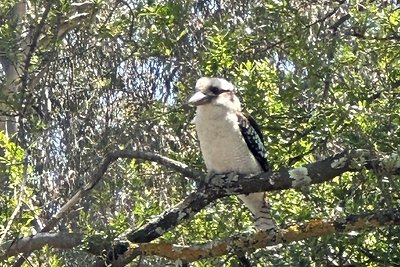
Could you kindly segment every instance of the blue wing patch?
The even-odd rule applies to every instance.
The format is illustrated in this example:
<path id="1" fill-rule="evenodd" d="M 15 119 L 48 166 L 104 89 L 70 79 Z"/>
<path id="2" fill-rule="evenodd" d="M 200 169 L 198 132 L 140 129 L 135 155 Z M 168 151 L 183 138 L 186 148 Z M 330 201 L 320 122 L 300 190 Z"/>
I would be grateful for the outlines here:
<path id="1" fill-rule="evenodd" d="M 263 137 L 260 128 L 254 119 L 250 115 L 242 113 L 238 113 L 238 121 L 241 132 L 244 139 L 248 147 L 264 171 L 266 172 L 270 169 L 266 157 L 267 152 L 264 143 Z"/>

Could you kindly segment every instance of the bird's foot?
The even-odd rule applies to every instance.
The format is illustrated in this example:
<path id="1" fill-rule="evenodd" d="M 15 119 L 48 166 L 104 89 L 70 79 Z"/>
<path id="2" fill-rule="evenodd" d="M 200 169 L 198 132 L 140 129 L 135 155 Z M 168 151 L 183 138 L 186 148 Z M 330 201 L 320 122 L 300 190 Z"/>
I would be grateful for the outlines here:
<path id="1" fill-rule="evenodd" d="M 211 171 L 209 171 L 205 177 L 204 175 L 204 178 L 200 180 L 199 187 L 202 187 L 207 185 L 210 184 L 210 183 L 212 179 L 216 174 L 215 172 Z"/>
<path id="2" fill-rule="evenodd" d="M 267 235 L 271 240 L 276 239 L 277 239 L 279 234 L 280 234 L 279 228 L 275 226 L 276 227 L 268 227 L 253 225 L 250 230 L 249 233 L 252 234 L 260 233 L 262 232 L 267 234 Z"/>
<path id="3" fill-rule="evenodd" d="M 259 217 L 255 219 L 255 222 L 254 227 L 256 231 L 261 231 L 268 232 L 273 230 L 274 231 L 278 231 L 279 229 L 274 219 L 269 216 L 265 217 Z"/>
<path id="4" fill-rule="evenodd" d="M 214 176 L 218 174 L 217 173 L 213 171 L 209 171 L 206 176 L 205 179 L 205 183 L 209 184 Z"/>

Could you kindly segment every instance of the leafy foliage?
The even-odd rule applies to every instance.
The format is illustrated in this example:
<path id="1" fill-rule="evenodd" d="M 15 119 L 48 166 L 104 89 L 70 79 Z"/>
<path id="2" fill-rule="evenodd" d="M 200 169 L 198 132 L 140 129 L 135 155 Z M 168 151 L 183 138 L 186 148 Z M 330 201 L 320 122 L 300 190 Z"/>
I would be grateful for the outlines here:
<path id="1" fill-rule="evenodd" d="M 197 78 L 204 76 L 223 76 L 237 85 L 245 107 L 261 125 L 266 139 L 271 166 L 276 170 L 282 165 L 296 166 L 317 160 L 348 147 L 364 148 L 391 153 L 399 150 L 400 104 L 399 98 L 400 74 L 400 10 L 395 1 L 320 1 L 311 4 L 307 1 L 162 1 L 100 1 L 76 3 L 70 0 L 54 1 L 27 1 L 30 5 L 14 30 L 16 1 L 7 0 L 0 3 L 1 112 L 5 116 L 19 115 L 19 131 L 13 142 L 0 132 L 1 161 L 0 236 L 2 242 L 34 233 L 79 189 L 88 181 L 90 172 L 107 152 L 126 147 L 160 153 L 199 169 L 204 169 L 191 120 L 195 111 L 186 104 Z M 119 160 L 107 173 L 102 184 L 58 225 L 59 229 L 100 236 L 110 242 L 127 229 L 140 226 L 181 200 L 196 187 L 193 181 L 154 163 Z M 358 174 L 344 175 L 327 184 L 268 194 L 277 223 L 287 224 L 318 218 L 329 218 L 367 211 L 399 206 L 399 179 L 386 174 L 363 171 Z M 372 232 L 364 232 L 313 239 L 253 253 L 249 258 L 260 266 L 387 266 L 400 264 L 398 244 L 399 228 L 390 227 Z M 249 230 L 251 220 L 248 212 L 235 197 L 218 201 L 201 212 L 192 220 L 164 235 L 162 239 L 185 244 L 213 240 Z M 81 250 L 59 251 L 47 247 L 29 256 L 30 264 L 40 266 L 72 266 L 94 259 Z M 224 258 L 198 261 L 193 266 L 238 266 L 236 257 L 229 255 Z M 142 257 L 140 264 L 148 266 L 173 264 L 155 257 Z M 39 36 L 28 63 L 25 36 L 34 37 L 36 32 Z M 23 71 L 16 77 L 11 75 L 10 66 Z M 20 85 L 15 94 L 8 94 L 13 85 Z M 44 18 L 46 7 L 50 13 Z"/>

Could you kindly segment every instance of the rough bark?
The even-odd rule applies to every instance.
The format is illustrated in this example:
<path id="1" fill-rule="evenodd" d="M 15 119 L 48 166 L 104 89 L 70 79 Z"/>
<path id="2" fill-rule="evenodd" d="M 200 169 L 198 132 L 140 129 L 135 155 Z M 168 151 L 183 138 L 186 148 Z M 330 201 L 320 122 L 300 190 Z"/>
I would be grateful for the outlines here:
<path id="1" fill-rule="evenodd" d="M 184 220 L 191 218 L 199 211 L 215 199 L 230 195 L 246 194 L 256 192 L 273 191 L 306 186 L 312 184 L 316 184 L 331 180 L 335 177 L 349 171 L 358 171 L 364 168 L 377 171 L 380 169 L 390 170 L 391 173 L 398 174 L 400 170 L 400 159 L 397 154 L 390 156 L 378 156 L 366 150 L 346 150 L 341 153 L 314 163 L 292 169 L 283 168 L 277 172 L 269 172 L 256 175 L 251 175 L 245 176 L 233 173 L 224 175 L 218 175 L 207 177 L 208 180 L 204 182 L 204 186 L 200 187 L 198 191 L 189 195 L 185 200 L 161 215 L 140 229 L 131 232 L 125 237 L 132 242 L 148 242 L 160 236 L 173 227 L 179 224 Z"/>
<path id="2" fill-rule="evenodd" d="M 400 158 L 397 154 L 389 155 L 378 155 L 367 150 L 346 150 L 341 153 L 320 161 L 292 169 L 283 168 L 277 172 L 246 176 L 233 173 L 224 175 L 216 175 L 208 177 L 203 186 L 196 192 L 191 194 L 183 201 L 168 211 L 165 212 L 141 228 L 132 231 L 118 240 L 124 240 L 126 241 L 117 242 L 113 248 L 107 248 L 109 252 L 107 256 L 109 260 L 113 260 L 118 259 L 119 254 L 124 254 L 128 249 L 126 240 L 130 242 L 135 243 L 149 242 L 159 237 L 182 222 L 191 218 L 199 211 L 205 207 L 214 200 L 225 196 L 251 193 L 256 192 L 282 190 L 292 188 L 296 188 L 312 184 L 316 184 L 328 181 L 346 172 L 354 172 L 363 169 L 367 169 L 379 172 L 382 171 L 393 174 L 400 174 Z M 124 256 L 124 261 L 128 261 L 133 259 L 128 256 Z"/>
<path id="3" fill-rule="evenodd" d="M 129 243 L 129 248 L 116 265 L 122 265 L 131 261 L 131 259 L 139 255 L 154 255 L 164 257 L 174 261 L 179 260 L 186 262 L 192 262 L 200 259 L 216 257 L 229 254 L 236 254 L 246 252 L 251 252 L 259 248 L 303 240 L 313 237 L 320 237 L 337 233 L 344 233 L 354 231 L 367 230 L 385 226 L 400 224 L 400 210 L 387 210 L 358 215 L 351 215 L 344 218 L 326 221 L 322 220 L 315 220 L 300 224 L 293 225 L 277 231 L 259 232 L 251 234 L 244 234 L 224 239 L 196 245 L 186 246 L 182 246 L 166 243 Z"/>

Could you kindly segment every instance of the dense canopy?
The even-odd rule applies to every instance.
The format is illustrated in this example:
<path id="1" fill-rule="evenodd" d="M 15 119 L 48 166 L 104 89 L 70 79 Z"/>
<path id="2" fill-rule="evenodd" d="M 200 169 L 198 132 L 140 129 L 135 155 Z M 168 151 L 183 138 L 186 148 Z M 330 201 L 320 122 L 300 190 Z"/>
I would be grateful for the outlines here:
<path id="1" fill-rule="evenodd" d="M 399 236 L 400 172 L 400 1 L 326 1 L 286 0 L 244 1 L 132 1 L 2 0 L 0 4 L 0 130 L 0 243 L 1 266 L 90 266 L 107 262 L 104 258 L 125 258 L 118 266 L 171 266 L 178 264 L 196 266 L 349 266 L 400 266 Z M 237 241 L 237 250 L 210 246 L 211 250 L 197 260 L 174 256 L 179 247 L 171 248 L 166 245 L 194 248 L 197 244 L 238 240 L 244 236 L 253 240 L 269 240 L 267 236 L 252 235 L 252 221 L 248 210 L 232 195 L 257 190 L 254 183 L 223 192 L 213 187 L 201 195 L 205 170 L 192 120 L 196 110 L 186 103 L 193 92 L 196 80 L 202 76 L 223 77 L 237 86 L 244 107 L 261 125 L 273 174 L 285 183 L 293 173 L 310 174 L 311 180 L 298 186 L 271 184 L 270 175 L 259 179 L 260 188 L 267 190 L 274 217 L 282 229 L 289 229 L 284 239 L 252 247 L 249 242 Z M 230 175 L 226 187 L 235 186 L 235 175 Z M 152 233 L 147 222 L 156 222 Z"/>

